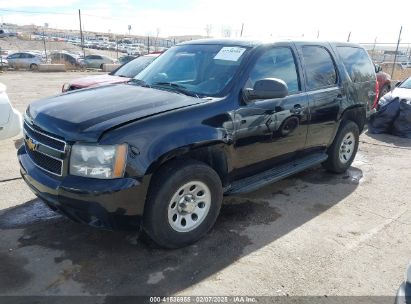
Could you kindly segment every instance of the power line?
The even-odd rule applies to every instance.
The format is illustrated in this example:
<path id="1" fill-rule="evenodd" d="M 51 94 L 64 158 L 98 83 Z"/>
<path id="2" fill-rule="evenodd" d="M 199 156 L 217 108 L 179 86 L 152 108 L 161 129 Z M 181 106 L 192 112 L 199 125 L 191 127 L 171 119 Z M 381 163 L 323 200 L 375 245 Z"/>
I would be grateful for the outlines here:
<path id="1" fill-rule="evenodd" d="M 16 13 L 33 14 L 51 14 L 68 15 L 76 15 L 75 13 L 71 13 L 55 12 L 47 12 L 35 11 L 17 10 L 4 9 L 0 9 L 0 11 L 5 12 Z"/>

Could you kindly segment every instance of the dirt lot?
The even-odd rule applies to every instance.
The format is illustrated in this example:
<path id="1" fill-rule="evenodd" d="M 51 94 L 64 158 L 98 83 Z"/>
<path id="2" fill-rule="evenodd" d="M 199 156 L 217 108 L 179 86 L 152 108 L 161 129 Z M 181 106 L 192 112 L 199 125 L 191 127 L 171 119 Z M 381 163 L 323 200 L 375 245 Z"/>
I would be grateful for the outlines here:
<path id="1" fill-rule="evenodd" d="M 74 223 L 48 210 L 30 191 L 20 178 L 13 140 L 0 142 L 0 295 L 170 295 L 382 295 L 393 296 L 404 277 L 405 269 L 411 258 L 411 194 L 410 179 L 411 141 L 389 136 L 374 136 L 366 133 L 361 136 L 360 150 L 354 164 L 346 174 L 332 175 L 318 167 L 246 195 L 227 198 L 215 228 L 203 239 L 196 244 L 180 250 L 163 250 L 137 238 L 135 233 L 102 231 Z M 0 73 L 0 82 L 6 83 L 12 103 L 22 112 L 32 100 L 58 93 L 64 81 L 89 73 L 67 73 L 45 74 L 25 72 Z"/>

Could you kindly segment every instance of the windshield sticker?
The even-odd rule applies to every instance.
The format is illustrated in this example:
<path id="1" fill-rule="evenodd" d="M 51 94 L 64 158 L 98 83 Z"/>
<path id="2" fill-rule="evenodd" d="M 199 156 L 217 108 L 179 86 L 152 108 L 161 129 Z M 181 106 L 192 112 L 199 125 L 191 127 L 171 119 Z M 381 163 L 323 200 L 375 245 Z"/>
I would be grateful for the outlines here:
<path id="1" fill-rule="evenodd" d="M 245 48 L 237 47 L 223 47 L 216 55 L 213 59 L 220 60 L 232 61 L 236 61 L 239 59 L 246 49 Z"/>

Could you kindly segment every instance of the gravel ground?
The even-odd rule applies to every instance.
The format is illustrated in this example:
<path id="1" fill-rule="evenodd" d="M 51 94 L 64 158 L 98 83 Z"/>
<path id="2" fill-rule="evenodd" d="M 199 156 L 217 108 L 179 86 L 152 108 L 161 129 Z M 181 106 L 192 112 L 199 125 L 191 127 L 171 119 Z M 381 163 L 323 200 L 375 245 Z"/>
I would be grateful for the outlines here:
<path id="1" fill-rule="evenodd" d="M 361 144 L 357 158 L 347 173 L 338 175 L 330 174 L 318 167 L 246 195 L 227 197 L 215 227 L 207 236 L 196 244 L 180 250 L 161 250 L 133 233 L 104 231 L 73 223 L 49 210 L 32 194 L 20 178 L 13 140 L 0 142 L 0 295 L 236 295 L 342 295 L 393 296 L 404 277 L 405 269 L 411 258 L 411 204 L 410 169 L 411 141 L 387 135 L 377 136 L 365 133 L 361 137 Z M 58 93 L 64 81 L 91 73 L 51 73 L 9 72 L 0 75 L 0 82 L 6 83 L 12 103 L 22 112 L 32 100 Z"/>

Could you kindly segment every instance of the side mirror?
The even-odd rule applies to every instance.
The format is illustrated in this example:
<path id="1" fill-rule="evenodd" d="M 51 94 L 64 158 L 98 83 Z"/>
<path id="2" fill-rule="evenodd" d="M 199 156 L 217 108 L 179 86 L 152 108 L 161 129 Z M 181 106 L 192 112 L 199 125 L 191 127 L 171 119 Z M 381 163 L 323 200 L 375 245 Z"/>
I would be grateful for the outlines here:
<path id="1" fill-rule="evenodd" d="M 375 64 L 375 73 L 378 73 L 382 71 L 381 65 L 380 67 L 378 64 Z"/>
<path id="2" fill-rule="evenodd" d="M 289 95 L 287 84 L 282 80 L 274 78 L 267 78 L 265 79 L 259 80 L 255 82 L 253 89 L 249 88 L 244 89 L 243 91 L 247 101 L 250 101 L 258 99 L 266 99 L 283 98 Z"/>

